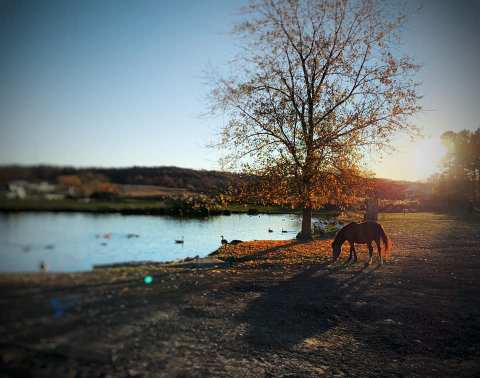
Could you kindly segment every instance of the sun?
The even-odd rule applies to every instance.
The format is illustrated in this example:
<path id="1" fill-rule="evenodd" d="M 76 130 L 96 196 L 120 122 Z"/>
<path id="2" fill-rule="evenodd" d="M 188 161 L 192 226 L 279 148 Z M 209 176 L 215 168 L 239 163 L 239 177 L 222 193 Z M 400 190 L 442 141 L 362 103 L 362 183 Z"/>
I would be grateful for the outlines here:
<path id="1" fill-rule="evenodd" d="M 425 179 L 438 172 L 441 166 L 441 160 L 447 154 L 447 149 L 443 144 L 439 138 L 426 138 L 415 141 L 411 144 L 407 154 L 411 156 L 410 160 L 412 161 L 413 168 L 415 171 L 415 176 L 421 179 Z"/>

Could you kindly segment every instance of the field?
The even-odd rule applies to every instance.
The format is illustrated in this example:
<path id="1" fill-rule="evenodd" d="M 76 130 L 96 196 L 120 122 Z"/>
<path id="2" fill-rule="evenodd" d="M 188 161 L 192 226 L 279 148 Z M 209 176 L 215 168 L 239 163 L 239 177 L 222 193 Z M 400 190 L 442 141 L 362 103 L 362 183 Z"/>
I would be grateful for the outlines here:
<path id="1" fill-rule="evenodd" d="M 366 249 L 360 247 L 359 263 L 346 265 L 347 252 L 345 247 L 341 263 L 330 264 L 330 240 L 318 240 L 304 244 L 288 241 L 254 241 L 220 248 L 216 256 L 228 263 L 211 270 L 148 264 L 142 266 L 102 269 L 80 274 L 0 274 L 1 306 L 0 343 L 0 376 L 71 377 L 325 377 L 480 376 L 480 218 L 465 219 L 430 213 L 389 214 L 379 219 L 395 246 L 384 265 L 365 265 Z M 148 274 L 154 282 L 143 281 Z"/>

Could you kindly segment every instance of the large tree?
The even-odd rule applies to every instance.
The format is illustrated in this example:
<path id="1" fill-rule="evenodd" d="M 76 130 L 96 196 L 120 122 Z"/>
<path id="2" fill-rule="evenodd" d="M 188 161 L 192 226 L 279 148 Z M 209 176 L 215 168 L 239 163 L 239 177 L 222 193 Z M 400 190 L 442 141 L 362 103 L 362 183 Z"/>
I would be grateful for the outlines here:
<path id="1" fill-rule="evenodd" d="M 418 111 L 416 85 L 412 75 L 418 68 L 408 57 L 397 53 L 399 30 L 404 20 L 404 16 L 391 16 L 392 9 L 375 0 L 263 0 L 251 2 L 245 9 L 244 19 L 234 30 L 244 46 L 240 54 L 232 63 L 233 75 L 216 79 L 212 93 L 213 108 L 226 114 L 228 120 L 222 131 L 221 145 L 226 151 L 225 160 L 233 168 L 240 168 L 265 178 L 264 195 L 303 207 L 301 238 L 311 239 L 311 219 L 312 209 L 332 199 L 346 194 L 359 174 L 362 157 L 372 148 L 382 148 L 389 144 L 392 135 L 400 130 L 412 132 L 415 128 L 407 122 L 409 116 Z"/>

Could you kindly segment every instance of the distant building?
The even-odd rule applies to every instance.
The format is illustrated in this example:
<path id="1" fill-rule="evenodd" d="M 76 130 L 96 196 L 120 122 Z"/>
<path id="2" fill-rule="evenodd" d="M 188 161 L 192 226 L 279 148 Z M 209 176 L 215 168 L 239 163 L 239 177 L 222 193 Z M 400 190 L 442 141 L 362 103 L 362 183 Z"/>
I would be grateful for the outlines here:
<path id="1" fill-rule="evenodd" d="M 60 199 L 60 194 L 64 199 L 64 195 L 56 192 L 56 186 L 46 182 L 36 183 L 31 183 L 26 181 L 20 180 L 16 180 L 18 181 L 13 181 L 8 184 L 8 191 L 5 196 L 9 199 L 24 199 L 28 197 L 33 197 L 49 199 Z"/>
<path id="2" fill-rule="evenodd" d="M 53 192 L 56 188 L 56 186 L 45 182 L 38 183 L 40 184 L 30 183 L 29 186 L 30 190 L 43 193 L 48 193 Z"/>
<path id="3" fill-rule="evenodd" d="M 8 188 L 9 192 L 7 194 L 7 198 L 10 199 L 25 199 L 27 196 L 27 192 L 26 187 L 28 186 L 28 182 L 24 181 L 15 181 L 8 184 Z"/>

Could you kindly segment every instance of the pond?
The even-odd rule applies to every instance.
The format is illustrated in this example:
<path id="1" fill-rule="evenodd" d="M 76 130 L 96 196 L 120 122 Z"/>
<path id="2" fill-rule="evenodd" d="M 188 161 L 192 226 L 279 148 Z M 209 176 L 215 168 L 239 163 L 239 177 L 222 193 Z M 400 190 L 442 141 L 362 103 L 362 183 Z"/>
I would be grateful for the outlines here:
<path id="1" fill-rule="evenodd" d="M 301 219 L 296 215 L 291 214 L 259 215 L 235 214 L 228 216 L 217 216 L 205 218 L 183 218 L 164 216 L 151 216 L 108 214 L 64 213 L 0 213 L 0 272 L 15 272 L 38 271 L 41 262 L 45 262 L 49 271 L 68 272 L 91 270 L 94 265 L 133 261 L 169 261 L 190 256 L 205 256 L 219 247 L 222 235 L 228 240 L 294 239 L 301 226 Z M 178 244 L 174 241 L 183 238 L 184 244 Z"/>

